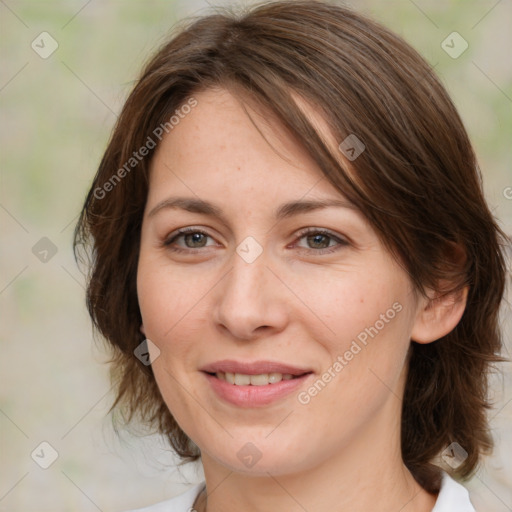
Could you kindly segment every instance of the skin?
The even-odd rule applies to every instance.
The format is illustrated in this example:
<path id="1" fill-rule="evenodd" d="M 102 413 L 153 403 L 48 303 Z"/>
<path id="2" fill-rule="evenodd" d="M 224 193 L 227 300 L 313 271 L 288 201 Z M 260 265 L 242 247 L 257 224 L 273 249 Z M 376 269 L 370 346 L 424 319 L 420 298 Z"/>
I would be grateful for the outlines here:
<path id="1" fill-rule="evenodd" d="M 288 510 L 293 511 L 369 511 L 378 504 L 379 511 L 428 512 L 437 499 L 420 488 L 402 462 L 400 452 L 400 418 L 407 354 L 412 338 L 425 344 L 451 331 L 464 311 L 464 297 L 431 301 L 414 292 L 409 278 L 384 247 L 361 213 L 350 207 L 330 207 L 302 213 L 277 221 L 273 214 L 280 204 L 294 200 L 343 199 L 297 142 L 290 138 L 274 118 L 249 109 L 253 123 L 236 98 L 225 90 L 212 89 L 194 95 L 199 104 L 163 139 L 153 159 L 146 208 L 144 213 L 137 283 L 144 333 L 161 351 L 153 351 L 153 370 L 163 398 L 181 428 L 200 447 L 208 493 L 207 512 Z M 315 372 L 302 391 L 320 377 L 367 327 L 372 325 L 397 302 L 402 308 L 307 405 L 299 403 L 295 392 L 269 405 L 257 408 L 241 408 L 219 400 L 199 367 L 221 359 L 281 361 Z M 211 201 L 222 210 L 223 218 L 176 208 L 162 208 L 150 215 L 160 202 L 178 196 Z M 251 264 L 242 259 L 235 249 L 250 235 L 264 250 Z M 248 469 L 236 454 L 249 441 L 262 453 L 259 461 Z M 181 236 L 166 246 L 165 242 L 182 227 L 195 227 L 207 233 L 208 237 Z M 304 236 L 300 233 L 305 227 L 331 231 L 333 237 Z M 307 110 L 319 127 L 324 124 L 314 109 Z M 324 130 L 325 139 L 333 138 Z"/>

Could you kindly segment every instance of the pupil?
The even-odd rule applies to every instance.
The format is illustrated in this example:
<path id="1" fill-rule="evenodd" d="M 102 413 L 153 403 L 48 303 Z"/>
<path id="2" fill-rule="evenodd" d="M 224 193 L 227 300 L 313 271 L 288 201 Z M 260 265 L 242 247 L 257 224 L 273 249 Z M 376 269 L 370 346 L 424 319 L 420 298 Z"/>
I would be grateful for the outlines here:
<path id="1" fill-rule="evenodd" d="M 204 245 L 203 241 L 204 235 L 201 233 L 195 233 L 187 235 L 186 236 L 187 245 L 194 247 L 203 247 Z M 190 240 L 191 244 L 188 243 Z"/>
<path id="2" fill-rule="evenodd" d="M 318 248 L 325 248 L 329 246 L 329 243 L 328 238 L 326 235 L 318 234 L 317 235 L 313 235 L 309 237 L 308 238 L 310 242 L 312 239 L 312 243 L 317 245 L 315 246 Z"/>

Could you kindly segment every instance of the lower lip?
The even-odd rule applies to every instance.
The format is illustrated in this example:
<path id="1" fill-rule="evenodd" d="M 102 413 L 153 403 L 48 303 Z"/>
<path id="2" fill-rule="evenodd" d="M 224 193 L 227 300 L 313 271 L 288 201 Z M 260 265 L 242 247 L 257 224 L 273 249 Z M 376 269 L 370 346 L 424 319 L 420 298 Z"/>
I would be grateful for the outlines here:
<path id="1" fill-rule="evenodd" d="M 241 407 L 253 407 L 264 406 L 276 401 L 292 393 L 302 386 L 309 377 L 314 374 L 310 373 L 290 380 L 283 380 L 277 383 L 260 386 L 248 385 L 234 385 L 207 373 L 203 372 L 217 395 L 222 399 L 234 405 Z"/>

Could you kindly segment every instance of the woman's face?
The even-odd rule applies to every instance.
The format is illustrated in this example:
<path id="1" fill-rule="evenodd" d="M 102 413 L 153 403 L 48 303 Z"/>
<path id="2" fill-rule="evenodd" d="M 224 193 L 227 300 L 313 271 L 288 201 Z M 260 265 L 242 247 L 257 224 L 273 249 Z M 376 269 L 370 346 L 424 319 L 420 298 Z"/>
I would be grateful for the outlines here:
<path id="1" fill-rule="evenodd" d="M 332 458 L 367 459 L 371 449 L 378 460 L 380 446 L 397 443 L 395 453 L 399 453 L 398 439 L 406 357 L 419 307 L 407 275 L 385 249 L 364 217 L 330 184 L 304 150 L 285 134 L 276 120 L 251 111 L 258 130 L 234 97 L 224 90 L 209 90 L 196 95 L 197 105 L 164 138 L 153 159 L 148 197 L 143 221 L 137 287 L 145 335 L 153 344 L 153 371 L 164 400 L 181 428 L 200 447 L 204 459 L 242 473 L 277 475 L 305 471 Z M 207 374 L 203 369 L 237 370 L 237 366 L 220 366 L 216 363 L 228 360 L 235 364 L 262 362 L 261 367 L 239 367 L 233 383 Z M 302 377 L 281 379 L 280 373 L 294 373 L 280 364 L 295 368 Z M 247 375 L 273 373 L 270 384 L 265 378 Z M 315 202 L 338 203 L 320 208 Z"/>

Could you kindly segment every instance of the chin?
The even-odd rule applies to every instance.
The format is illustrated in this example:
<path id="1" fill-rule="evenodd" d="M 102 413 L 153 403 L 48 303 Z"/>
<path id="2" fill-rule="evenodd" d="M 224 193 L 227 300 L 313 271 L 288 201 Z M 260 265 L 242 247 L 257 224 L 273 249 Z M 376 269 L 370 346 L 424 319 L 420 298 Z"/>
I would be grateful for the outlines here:
<path id="1" fill-rule="evenodd" d="M 229 470 L 241 474 L 245 474 L 249 476 L 262 476 L 266 477 L 270 474 L 274 476 L 285 475 L 307 471 L 311 466 L 310 461 L 303 451 L 298 448 L 283 448 L 281 443 L 281 449 L 277 449 L 274 443 L 265 445 L 265 438 L 261 442 L 255 441 L 244 442 L 236 441 L 230 444 L 218 454 L 210 452 L 209 457 L 215 459 L 217 463 Z M 233 457 L 226 457 L 226 453 L 231 450 L 233 450 Z M 233 445 L 238 448 L 233 449 Z"/>

